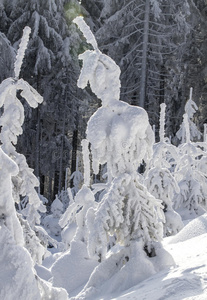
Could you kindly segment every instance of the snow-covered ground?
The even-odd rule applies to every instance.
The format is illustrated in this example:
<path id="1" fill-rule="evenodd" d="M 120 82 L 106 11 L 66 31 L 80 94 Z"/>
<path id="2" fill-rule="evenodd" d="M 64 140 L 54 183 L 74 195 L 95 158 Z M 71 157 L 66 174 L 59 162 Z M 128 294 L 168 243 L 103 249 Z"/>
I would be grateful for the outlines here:
<path id="1" fill-rule="evenodd" d="M 112 281 L 109 280 L 104 286 L 104 294 L 102 289 L 100 289 L 100 296 L 91 296 L 90 300 L 107 300 L 111 299 L 122 300 L 196 300 L 207 300 L 207 213 L 192 220 L 185 221 L 185 226 L 178 234 L 171 237 L 164 238 L 162 243 L 164 247 L 173 257 L 175 265 L 167 269 L 165 269 L 149 277 L 135 286 L 123 292 L 116 292 L 110 295 L 110 291 L 113 290 Z M 72 256 L 67 253 L 61 261 L 57 260 L 60 254 L 55 254 L 50 257 L 42 264 L 46 265 L 37 270 L 39 275 L 46 280 L 50 278 L 55 286 L 64 287 L 69 293 L 69 299 L 79 293 L 84 286 L 84 283 L 95 266 L 87 259 L 83 265 L 83 261 L 76 257 L 75 253 L 79 253 L 76 248 L 72 257 L 76 261 L 71 261 Z M 75 299 L 80 300 L 77 296 Z M 84 299 L 84 294 L 81 298 Z M 70 263 L 68 266 L 68 260 Z M 53 280 L 51 276 L 54 276 Z"/>
<path id="2" fill-rule="evenodd" d="M 165 248 L 173 257 L 175 262 L 175 266 L 154 275 L 134 287 L 115 297 L 107 296 L 101 299 L 138 300 L 195 300 L 207 300 L 207 214 L 202 216 L 189 222 L 180 233 L 173 237 L 164 238 L 163 243 Z"/>

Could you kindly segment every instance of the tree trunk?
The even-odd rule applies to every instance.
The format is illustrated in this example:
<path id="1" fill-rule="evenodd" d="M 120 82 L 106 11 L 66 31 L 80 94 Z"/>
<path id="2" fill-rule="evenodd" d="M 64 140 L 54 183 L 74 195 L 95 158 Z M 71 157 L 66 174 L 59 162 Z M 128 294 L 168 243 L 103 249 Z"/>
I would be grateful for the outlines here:
<path id="1" fill-rule="evenodd" d="M 77 153 L 78 137 L 78 129 L 75 129 L 73 133 L 72 146 L 72 154 L 71 169 L 71 174 L 76 171 L 76 167 Z M 71 180 L 70 186 L 72 189 L 73 185 L 73 180 Z"/>
<path id="2" fill-rule="evenodd" d="M 149 22 L 150 4 L 150 0 L 146 0 L 145 7 L 144 29 L 143 43 L 142 56 L 141 74 L 140 87 L 140 101 L 139 106 L 140 106 L 144 108 L 145 104 L 146 88 L 146 83 L 147 65 L 147 55 L 148 45 L 149 27 Z"/>
<path id="3" fill-rule="evenodd" d="M 59 175 L 58 192 L 60 192 L 62 188 L 62 184 L 63 172 L 63 154 L 64 144 L 65 128 L 65 119 L 66 109 L 64 109 L 63 112 L 63 127 L 62 132 L 61 143 L 60 156 L 60 160 Z"/>

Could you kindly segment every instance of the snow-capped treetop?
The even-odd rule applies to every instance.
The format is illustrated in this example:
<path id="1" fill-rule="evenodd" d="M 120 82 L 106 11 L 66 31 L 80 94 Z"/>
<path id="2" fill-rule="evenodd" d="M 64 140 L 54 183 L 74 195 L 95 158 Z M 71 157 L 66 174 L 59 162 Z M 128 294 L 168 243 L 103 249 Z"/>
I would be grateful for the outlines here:
<path id="1" fill-rule="evenodd" d="M 110 107 L 100 107 L 89 120 L 86 133 L 88 141 L 91 143 L 91 148 L 93 160 L 92 168 L 96 175 L 99 171 L 99 164 L 107 163 L 107 169 L 108 177 L 115 177 L 126 172 L 135 172 L 143 159 L 148 160 L 152 153 L 152 145 L 154 141 L 154 135 L 148 120 L 148 116 L 145 110 L 141 108 L 133 106 L 121 101 L 112 101 Z"/>
<path id="2" fill-rule="evenodd" d="M 19 78 L 19 74 L 21 69 L 23 59 L 25 54 L 25 50 L 26 50 L 29 39 L 29 36 L 31 32 L 31 28 L 27 26 L 26 26 L 23 31 L 23 36 L 21 40 L 16 58 L 15 65 L 14 64 L 15 79 L 17 79 Z"/>
<path id="3" fill-rule="evenodd" d="M 149 167 L 153 168 L 154 167 L 165 168 L 170 169 L 172 165 L 176 164 L 179 158 L 176 147 L 172 145 L 167 137 L 165 137 L 165 115 L 166 105 L 167 104 L 163 103 L 160 106 L 160 124 L 159 133 L 160 141 L 153 146 L 153 156 Z"/>
<path id="4" fill-rule="evenodd" d="M 85 22 L 82 17 L 77 17 L 74 21 L 79 27 L 83 33 L 88 43 L 90 43 L 94 48 L 94 50 L 88 50 L 79 56 L 80 59 L 83 60 L 83 66 L 78 81 L 78 87 L 85 88 L 89 82 L 92 90 L 102 101 L 102 106 L 107 106 L 113 100 L 119 100 L 120 96 L 120 78 L 119 80 L 120 72 L 120 68 L 116 64 L 111 58 L 104 54 L 98 49 L 96 41 L 94 36 Z"/>
<path id="5" fill-rule="evenodd" d="M 185 107 L 185 111 L 189 118 L 191 119 L 196 111 L 197 111 L 198 108 L 196 104 L 192 99 L 192 95 L 193 89 L 191 86 L 190 91 L 189 99 L 186 103 Z"/>
<path id="6" fill-rule="evenodd" d="M 186 103 L 185 108 L 185 112 L 187 115 L 188 120 L 189 124 L 190 136 L 190 140 L 192 140 L 192 142 L 195 138 L 199 141 L 202 135 L 201 133 L 196 126 L 192 119 L 193 117 L 193 116 L 198 109 L 197 105 L 196 104 L 192 99 L 192 94 L 193 90 L 191 86 L 190 91 L 189 99 Z M 186 139 L 185 126 L 184 122 L 186 122 L 183 117 L 183 122 L 180 127 L 180 128 L 176 134 L 176 135 L 181 141 L 181 138 L 183 143 L 186 142 L 185 137 Z"/>
<path id="7" fill-rule="evenodd" d="M 59 218 L 61 215 L 63 211 L 63 205 L 61 201 L 59 199 L 57 195 L 56 196 L 56 197 L 54 201 L 52 203 L 51 207 L 51 211 L 53 214 L 53 216 Z"/>
<path id="8" fill-rule="evenodd" d="M 83 60 L 83 65 L 80 76 L 78 80 L 78 86 L 83 89 L 89 81 L 92 90 L 102 101 L 102 107 L 98 109 L 90 119 L 87 128 L 87 139 L 91 144 L 91 148 L 93 160 L 93 170 L 96 175 L 99 171 L 99 164 L 103 164 L 107 162 L 107 167 L 108 179 L 115 177 L 126 172 L 135 172 L 143 159 L 147 160 L 151 153 L 154 140 L 154 135 L 149 124 L 148 116 L 145 110 L 141 108 L 133 106 L 119 100 L 120 92 L 120 82 L 119 77 L 120 73 L 120 69 L 111 58 L 101 53 L 97 47 L 97 43 L 95 42 L 95 38 L 89 28 L 81 17 L 77 17 L 74 22 L 79 26 L 88 41 L 94 46 L 95 50 L 87 50 L 78 57 Z"/>

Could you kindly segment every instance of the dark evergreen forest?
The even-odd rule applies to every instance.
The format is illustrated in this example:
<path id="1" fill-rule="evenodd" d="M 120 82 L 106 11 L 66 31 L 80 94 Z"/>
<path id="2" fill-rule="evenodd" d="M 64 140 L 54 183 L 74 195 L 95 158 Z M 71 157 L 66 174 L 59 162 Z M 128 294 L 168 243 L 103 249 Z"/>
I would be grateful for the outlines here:
<path id="1" fill-rule="evenodd" d="M 84 137 L 87 121 L 100 104 L 100 100 L 88 89 L 82 90 L 77 87 L 77 81 L 81 67 L 78 55 L 91 46 L 87 44 L 81 33 L 72 21 L 77 15 L 82 15 L 87 23 L 95 34 L 100 50 L 110 56 L 121 67 L 121 99 L 133 105 L 144 107 L 149 115 L 150 122 L 158 134 L 160 104 L 164 102 L 166 106 L 166 135 L 171 138 L 172 143 L 177 143 L 176 133 L 179 129 L 182 119 L 185 104 L 188 99 L 190 87 L 193 87 L 193 98 L 199 109 L 195 116 L 195 122 L 202 133 L 207 118 L 207 2 L 203 0 L 162 0 L 158 8 L 157 1 L 143 0 L 43 0 L 0 0 L 0 82 L 6 78 L 13 76 L 13 65 L 24 27 L 29 26 L 32 30 L 21 72 L 21 77 L 30 83 L 44 98 L 44 102 L 35 109 L 31 109 L 25 100 L 21 98 L 25 111 L 25 119 L 23 133 L 19 138 L 17 147 L 18 151 L 26 156 L 28 164 L 40 181 L 40 191 L 51 203 L 57 194 L 67 187 L 74 187 L 75 176 L 70 177 L 76 171 L 82 171 L 81 141 Z"/>

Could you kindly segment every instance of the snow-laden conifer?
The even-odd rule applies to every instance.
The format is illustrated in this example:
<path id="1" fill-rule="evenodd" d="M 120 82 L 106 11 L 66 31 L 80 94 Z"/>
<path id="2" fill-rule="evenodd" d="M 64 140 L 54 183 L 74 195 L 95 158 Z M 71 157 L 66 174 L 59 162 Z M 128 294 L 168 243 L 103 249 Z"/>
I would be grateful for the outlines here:
<path id="1" fill-rule="evenodd" d="M 179 164 L 177 164 L 175 171 L 175 176 L 178 182 L 180 189 L 180 193 L 176 194 L 174 200 L 175 204 L 175 208 L 179 210 L 183 218 L 187 218 L 191 215 L 198 215 L 204 212 L 207 206 L 206 200 L 207 194 L 207 181 L 205 173 L 200 166 L 201 162 L 206 161 L 206 153 L 207 152 L 203 151 L 202 143 L 199 142 L 195 143 L 191 142 L 190 137 L 190 127 L 189 120 L 187 112 L 183 117 L 183 130 L 185 134 L 184 140 L 187 142 L 183 143 L 178 147 L 181 158 Z"/>
<path id="2" fill-rule="evenodd" d="M 17 143 L 17 138 L 22 132 L 22 127 L 24 120 L 24 108 L 17 96 L 17 91 L 21 91 L 20 94 L 28 103 L 31 107 L 36 108 L 44 99 L 39 95 L 35 89 L 22 79 L 18 79 L 20 70 L 28 40 L 28 36 L 30 32 L 29 28 L 26 28 L 22 39 L 23 43 L 20 43 L 20 47 L 17 54 L 17 58 L 15 64 L 15 78 L 9 78 L 3 81 L 0 86 L 0 107 L 3 107 L 3 113 L 0 119 L 0 124 L 2 127 L 0 135 L 0 139 L 2 144 L 2 148 L 17 164 L 19 168 L 19 173 L 13 180 L 14 184 L 14 188 L 17 192 L 15 196 L 16 201 L 18 197 L 18 193 L 22 196 L 28 196 L 30 203 L 34 205 L 36 209 L 45 210 L 40 201 L 35 189 L 35 187 L 39 185 L 38 181 L 27 164 L 24 156 L 16 152 L 15 146 Z"/>
<path id="3" fill-rule="evenodd" d="M 105 259 L 108 248 L 108 243 L 110 236 L 114 236 L 117 245 L 129 246 L 133 240 L 137 241 L 141 240 L 148 254 L 153 250 L 153 242 L 159 240 L 162 236 L 162 225 L 160 221 L 162 217 L 161 201 L 154 198 L 140 182 L 137 173 L 137 169 L 144 159 L 146 162 L 152 154 L 152 145 L 154 141 L 154 135 L 149 123 L 147 114 L 145 110 L 141 108 L 132 106 L 119 100 L 120 88 L 120 79 L 119 81 L 120 70 L 113 60 L 96 49 L 81 54 L 79 58 L 83 60 L 83 67 L 78 82 L 79 86 L 83 88 L 89 82 L 92 90 L 102 101 L 102 105 L 93 115 L 89 120 L 86 132 L 87 138 L 90 143 L 92 158 L 92 167 L 95 174 L 99 173 L 99 165 L 107 164 L 107 173 L 109 185 L 109 190 L 103 197 L 97 208 L 90 208 L 87 213 L 87 219 L 86 223 L 89 229 L 88 250 L 90 256 L 98 255 L 101 260 Z M 87 34 L 88 30 L 83 30 L 83 34 L 86 34 L 86 39 L 89 40 Z M 83 27 L 83 19 L 81 23 Z M 78 23 L 76 18 L 75 22 Z"/>
<path id="4" fill-rule="evenodd" d="M 68 208 L 60 219 L 59 223 L 62 228 L 64 228 L 62 233 L 63 241 L 65 244 L 66 248 L 68 248 L 73 238 L 77 241 L 81 241 L 85 243 L 87 243 L 88 239 L 88 233 L 86 223 L 86 214 L 89 208 L 95 208 L 97 205 L 93 194 L 90 188 L 88 187 L 84 184 L 74 198 L 74 200 L 70 202 Z"/>
<path id="5" fill-rule="evenodd" d="M 185 109 L 186 118 L 188 119 L 189 126 L 186 127 L 184 123 L 185 123 L 185 120 L 183 118 L 183 122 L 180 127 L 180 128 L 176 134 L 176 135 L 181 142 L 184 143 L 188 143 L 188 141 L 186 141 L 187 136 L 188 138 L 188 133 L 185 132 L 186 128 L 187 129 L 189 130 L 190 138 L 191 141 L 196 141 L 200 140 L 202 135 L 200 131 L 198 129 L 196 125 L 193 121 L 194 114 L 195 114 L 198 109 L 198 107 L 195 102 L 192 98 L 193 88 L 191 87 L 188 101 L 186 102 Z"/>
<path id="6" fill-rule="evenodd" d="M 179 188 L 176 180 L 173 175 L 170 171 L 174 171 L 173 170 L 172 166 L 177 164 L 179 158 L 176 147 L 170 144 L 169 140 L 165 136 L 165 112 L 166 106 L 164 102 L 160 106 L 160 127 L 159 129 L 160 141 L 154 145 L 154 151 L 152 159 L 150 163 L 150 167 L 145 173 L 145 182 L 146 186 L 151 194 L 156 198 L 161 200 L 164 207 L 163 210 L 165 215 L 164 226 L 164 235 L 171 235 L 175 234 L 182 229 L 183 225 L 180 215 L 173 209 L 173 200 L 175 193 L 179 193 Z"/>
<path id="7" fill-rule="evenodd" d="M 33 173 L 33 170 L 29 168 L 24 155 L 17 153 L 15 146 L 17 143 L 17 138 L 22 132 L 22 127 L 24 120 L 24 108 L 17 96 L 17 92 L 20 91 L 20 96 L 26 100 L 31 107 L 35 108 L 44 100 L 35 89 L 22 79 L 19 79 L 19 75 L 24 54 L 27 46 L 30 29 L 26 28 L 24 31 L 22 41 L 18 50 L 15 65 L 15 78 L 9 78 L 3 81 L 0 86 L 0 107 L 3 107 L 3 113 L 0 119 L 1 130 L 0 135 L 0 140 L 2 144 L 2 150 L 11 158 L 15 161 L 18 166 L 18 174 L 12 177 L 13 187 L 13 196 L 15 202 L 19 203 L 20 197 L 26 197 L 28 202 L 27 205 L 22 212 L 28 221 L 31 228 L 37 232 L 42 229 L 37 226 L 40 222 L 40 216 L 39 212 L 45 212 L 46 210 L 41 201 L 35 189 L 35 188 L 39 186 L 39 182 Z"/>

